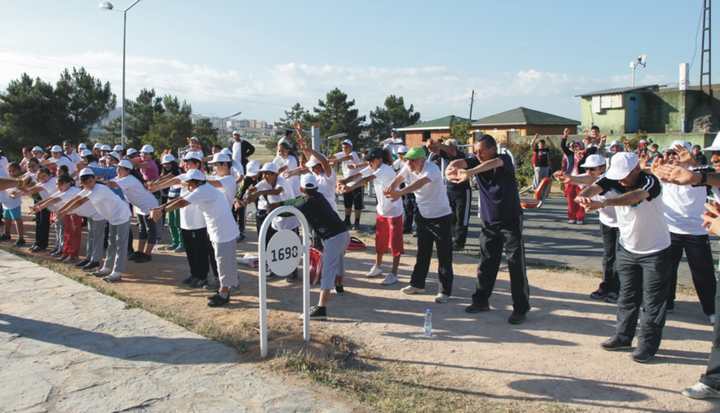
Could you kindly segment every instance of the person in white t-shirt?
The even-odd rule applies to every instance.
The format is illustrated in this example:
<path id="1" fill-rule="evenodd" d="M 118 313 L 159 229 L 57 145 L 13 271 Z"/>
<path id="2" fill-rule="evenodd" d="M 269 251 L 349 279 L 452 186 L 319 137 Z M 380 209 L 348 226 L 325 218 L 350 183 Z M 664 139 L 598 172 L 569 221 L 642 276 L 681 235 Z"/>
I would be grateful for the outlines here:
<path id="1" fill-rule="evenodd" d="M 390 199 L 384 195 L 385 191 L 394 181 L 396 174 L 392 167 L 392 156 L 388 149 L 375 148 L 364 159 L 370 164 L 358 175 L 358 179 L 341 188 L 343 192 L 352 192 L 355 188 L 364 186 L 367 182 L 372 182 L 377 200 L 375 241 L 376 257 L 374 264 L 367 274 L 368 277 L 375 277 L 383 275 L 381 267 L 384 254 L 390 250 L 393 258 L 391 271 L 387 274 L 382 282 L 383 285 L 391 285 L 398 282 L 397 276 L 400 259 L 404 252 L 403 227 L 403 205 L 401 199 Z"/>
<path id="2" fill-rule="evenodd" d="M 95 209 L 109 223 L 108 238 L 108 246 L 103 267 L 92 274 L 103 278 L 107 282 L 116 282 L 122 280 L 122 274 L 126 270 L 131 213 L 127 202 L 121 198 L 105 185 L 97 183 L 94 172 L 89 167 L 80 171 L 79 175 L 83 190 L 60 209 L 57 214 L 61 217 L 72 212 L 86 202 L 90 202 Z"/>
<path id="3" fill-rule="evenodd" d="M 214 251 L 219 281 L 219 288 L 215 295 L 208 298 L 208 306 L 213 307 L 226 305 L 230 300 L 230 288 L 236 288 L 239 282 L 237 273 L 236 242 L 239 232 L 232 214 L 231 208 L 226 201 L 225 195 L 219 190 L 208 184 L 205 174 L 194 168 L 180 177 L 188 188 L 188 192 L 179 198 L 161 206 L 152 211 L 153 218 L 158 220 L 165 212 L 195 204 L 201 212 L 207 224 L 207 231 Z"/>
<path id="4" fill-rule="evenodd" d="M 76 150 L 75 152 L 75 147 L 68 141 L 63 141 L 63 147 L 65 156 L 76 166 L 82 160 L 80 156 Z M 84 144 L 80 144 L 83 145 L 84 147 Z"/>
<path id="5" fill-rule="evenodd" d="M 702 216 L 705 211 L 705 204 L 707 196 L 707 186 L 691 186 L 679 185 L 668 182 L 663 182 L 662 198 L 664 206 L 664 214 L 669 228 L 671 241 L 670 253 L 671 267 L 670 292 L 667 305 L 668 311 L 673 311 L 677 284 L 677 273 L 684 250 L 687 258 L 696 292 L 703 311 L 713 325 L 715 314 L 715 294 L 717 285 L 710 242 L 707 230 L 703 226 Z M 699 166 L 690 153 L 692 146 L 689 142 L 675 141 L 670 145 L 669 156 L 666 162 L 690 169 Z"/>
<path id="6" fill-rule="evenodd" d="M 47 163 L 51 163 L 55 164 L 59 175 L 60 166 L 65 166 L 68 170 L 68 174 L 72 176 L 76 173 L 76 164 L 68 157 L 64 154 L 62 148 L 58 145 L 54 145 L 51 149 L 51 158 L 46 161 Z"/>
<path id="7" fill-rule="evenodd" d="M 452 236 L 451 231 L 452 213 L 446 191 L 446 187 L 439 166 L 427 160 L 424 149 L 420 147 L 413 147 L 405 156 L 406 164 L 384 192 L 384 195 L 394 201 L 400 199 L 403 195 L 414 193 L 418 211 L 417 220 L 417 254 L 416 263 L 412 272 L 410 285 L 400 290 L 406 294 L 416 294 L 424 291 L 434 243 L 436 247 L 438 260 L 438 276 L 441 286 L 441 290 L 434 299 L 438 303 L 447 303 L 452 293 L 453 274 L 452 259 Z M 402 182 L 408 184 L 404 189 L 397 189 Z"/>
<path id="8" fill-rule="evenodd" d="M 277 154 L 273 161 L 273 163 L 277 166 L 279 174 L 297 169 L 299 166 L 299 160 L 297 155 L 292 150 L 290 142 L 285 139 L 281 139 L 277 145 Z M 300 180 L 299 176 L 290 176 L 286 178 L 288 188 L 291 190 L 290 199 L 300 195 Z"/>
<path id="9" fill-rule="evenodd" d="M 14 246 L 21 247 L 25 245 L 24 232 L 24 226 L 22 216 L 22 198 L 15 187 L 10 189 L 0 190 L 0 203 L 2 206 L 2 210 L 5 233 L 0 238 L 0 240 L 7 241 L 11 240 L 11 230 L 14 223 L 18 237 Z M 20 164 L 16 162 L 8 163 L 8 175 L 4 178 L 20 178 L 23 174 Z"/>
<path id="10" fill-rule="evenodd" d="M 158 238 L 158 223 L 149 217 L 149 211 L 159 205 L 157 198 L 149 191 L 145 187 L 139 178 L 140 174 L 136 171 L 133 163 L 126 159 L 124 159 L 119 162 L 117 170 L 117 177 L 112 181 L 108 182 L 108 186 L 122 190 L 124 197 L 135 209 L 138 225 L 138 246 L 132 260 L 138 263 L 148 262 L 152 260 L 152 252 Z"/>
<path id="11" fill-rule="evenodd" d="M 671 242 L 667 224 L 663 213 L 662 188 L 658 178 L 641 170 L 636 153 L 624 152 L 614 155 L 606 176 L 580 192 L 576 201 L 588 211 L 611 206 L 615 207 L 618 222 L 619 234 L 616 269 L 620 282 L 616 334 L 601 344 L 605 350 L 614 351 L 630 349 L 639 323 L 638 345 L 631 355 L 635 362 L 644 363 L 652 360 L 660 345 L 665 319 L 671 267 L 669 251 Z M 613 189 L 621 195 L 596 202 L 592 197 Z"/>
<path id="12" fill-rule="evenodd" d="M 20 194 L 33 197 L 37 203 L 47 198 L 52 193 L 56 191 L 56 177 L 52 176 L 50 170 L 44 166 L 38 169 L 36 174 L 30 173 L 28 180 L 34 176 L 34 183 L 28 186 L 21 188 Z M 35 214 L 35 242 L 31 247 L 31 252 L 41 252 L 46 250 L 49 242 L 50 220 L 50 210 L 46 208 Z M 28 164 L 29 169 L 34 169 L 34 161 Z"/>
<path id="13" fill-rule="evenodd" d="M 82 218 L 75 214 L 67 214 L 62 217 L 58 216 L 57 220 L 62 222 L 62 248 L 59 252 L 57 260 L 68 263 L 74 263 L 78 261 L 82 230 Z M 74 186 L 74 181 L 68 174 L 63 174 L 57 177 L 57 191 L 39 203 L 33 206 L 32 210 L 36 213 L 46 208 L 57 211 L 80 192 L 78 188 Z"/>
<path id="14" fill-rule="evenodd" d="M 285 171 L 282 175 L 283 178 L 287 178 L 312 173 L 315 177 L 318 191 L 324 196 L 332 208 L 337 212 L 336 192 L 337 190 L 337 176 L 328 159 L 320 153 L 307 146 L 302 139 L 298 139 L 297 142 L 307 161 L 304 166 L 291 170 Z"/>
<path id="15" fill-rule="evenodd" d="M 340 184 L 346 184 L 354 179 L 367 164 L 361 160 L 360 156 L 353 150 L 353 144 L 351 140 L 347 139 L 342 142 L 342 151 L 334 155 L 334 162 L 340 162 L 343 178 L 339 180 Z M 355 230 L 359 230 L 362 211 L 364 208 L 364 195 L 362 187 L 358 187 L 354 191 L 343 194 L 343 198 L 345 210 L 345 224 L 349 229 L 351 225 L 350 220 L 354 207 L 354 223 L 351 227 Z"/>
<path id="16" fill-rule="evenodd" d="M 207 183 L 220 190 L 225 196 L 229 206 L 232 208 L 237 190 L 237 186 L 236 179 L 231 172 L 233 162 L 229 156 L 221 152 L 213 155 L 213 159 L 208 164 L 212 165 L 214 174 L 207 176 Z"/>

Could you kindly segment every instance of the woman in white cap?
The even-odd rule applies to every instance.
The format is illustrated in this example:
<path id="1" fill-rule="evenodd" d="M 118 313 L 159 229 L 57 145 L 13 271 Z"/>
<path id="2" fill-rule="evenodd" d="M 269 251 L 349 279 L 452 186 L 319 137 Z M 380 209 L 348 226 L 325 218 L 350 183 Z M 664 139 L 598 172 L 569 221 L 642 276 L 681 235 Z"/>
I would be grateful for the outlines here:
<path id="1" fill-rule="evenodd" d="M 180 226 L 180 219 L 179 210 L 168 212 L 166 219 L 170 234 L 170 244 L 164 249 L 178 252 L 184 252 L 184 248 Z M 181 172 L 176 158 L 172 154 L 166 153 L 161 159 L 162 177 L 177 177 Z M 162 200 L 161 203 L 164 204 L 177 198 L 180 197 L 181 185 L 173 185 L 161 191 Z"/>
<path id="2" fill-rule="evenodd" d="M 335 171 L 326 157 L 320 153 L 305 145 L 303 140 L 299 138 L 298 143 L 307 161 L 304 166 L 291 170 L 286 171 L 282 176 L 300 176 L 307 173 L 312 173 L 316 179 L 319 192 L 324 195 L 328 202 L 335 211 L 339 215 L 337 208 L 336 196 L 337 186 L 337 177 Z"/>
<path id="3" fill-rule="evenodd" d="M 164 213 L 178 208 L 182 209 L 195 204 L 201 212 L 207 224 L 207 230 L 212 246 L 217 264 L 217 273 L 220 285 L 217 293 L 209 298 L 207 306 L 214 307 L 226 305 L 230 298 L 230 289 L 238 286 L 236 250 L 236 240 L 238 233 L 230 208 L 223 193 L 207 183 L 206 176 L 200 170 L 194 169 L 180 176 L 182 180 L 187 184 L 188 192 L 180 198 L 153 210 L 153 217 L 157 220 Z"/>
<path id="4" fill-rule="evenodd" d="M 155 151 L 152 145 L 147 144 L 142 147 L 140 151 L 141 157 L 141 161 L 138 166 L 138 168 L 144 180 L 147 182 L 153 181 L 159 178 L 159 166 L 154 156 Z"/>
<path id="5" fill-rule="evenodd" d="M 84 168 L 79 174 L 83 190 L 72 199 L 58 211 L 58 215 L 63 216 L 72 212 L 86 202 L 90 202 L 95 209 L 109 224 L 107 253 L 103 267 L 92 274 L 110 282 L 116 282 L 121 280 L 127 265 L 127 249 L 130 226 L 131 213 L 127 203 L 105 185 L 97 183 L 94 172 L 88 168 Z"/>
<path id="6" fill-rule="evenodd" d="M 367 164 L 361 160 L 357 153 L 353 149 L 353 144 L 351 140 L 347 139 L 342 142 L 342 152 L 335 154 L 334 159 L 336 162 L 340 162 L 343 178 L 338 182 L 345 184 L 353 180 Z M 363 208 L 364 210 L 363 193 L 363 188 L 357 188 L 352 192 L 343 194 L 343 198 L 345 210 L 345 223 L 348 228 L 351 226 L 350 218 L 354 207 L 355 212 L 353 230 L 360 230 L 360 221 Z"/>
<path id="7" fill-rule="evenodd" d="M 158 238 L 158 223 L 149 216 L 149 211 L 159 205 L 157 198 L 150 192 L 145 187 L 139 178 L 134 175 L 134 165 L 128 160 L 124 159 L 119 162 L 117 170 L 117 177 L 112 181 L 108 181 L 108 186 L 112 188 L 120 188 L 126 200 L 135 208 L 138 225 L 138 245 L 137 250 L 133 256 L 133 261 L 140 263 L 147 262 L 152 260 L 152 251 Z"/>
<path id="8" fill-rule="evenodd" d="M 273 161 L 273 163 L 277 166 L 279 174 L 294 170 L 299 167 L 299 159 L 292 149 L 291 143 L 285 139 L 281 139 L 277 145 L 277 154 Z M 298 176 L 290 176 L 285 178 L 288 184 L 288 188 L 292 190 L 291 197 L 293 197 L 299 193 L 300 184 Z"/>
<path id="9" fill-rule="evenodd" d="M 119 154 L 124 157 L 125 153 L 125 150 L 122 144 L 117 144 L 113 147 L 113 151 Z"/>
<path id="10" fill-rule="evenodd" d="M 70 176 L 74 175 L 76 171 L 76 164 L 68 157 L 63 153 L 63 149 L 58 145 L 53 145 L 50 151 L 51 158 L 46 161 L 42 162 L 42 163 L 47 165 L 54 164 L 56 169 L 56 175 L 60 175 L 60 170 L 62 166 L 66 167 Z"/>
<path id="11" fill-rule="evenodd" d="M 221 191 L 225 196 L 229 207 L 232 208 L 234 202 L 237 189 L 236 178 L 231 173 L 232 159 L 227 155 L 220 152 L 215 154 L 209 163 L 213 168 L 213 174 L 207 176 L 208 183 Z"/>
<path id="12" fill-rule="evenodd" d="M 82 225 L 82 218 L 75 214 L 68 214 L 56 219 L 62 222 L 62 236 L 63 238 L 59 252 L 55 254 L 61 262 L 74 263 L 78 260 L 80 246 Z M 46 208 L 57 211 L 81 191 L 74 186 L 74 180 L 67 174 L 63 174 L 57 177 L 57 190 L 48 197 L 39 203 L 33 206 L 33 211 L 37 213 Z"/>

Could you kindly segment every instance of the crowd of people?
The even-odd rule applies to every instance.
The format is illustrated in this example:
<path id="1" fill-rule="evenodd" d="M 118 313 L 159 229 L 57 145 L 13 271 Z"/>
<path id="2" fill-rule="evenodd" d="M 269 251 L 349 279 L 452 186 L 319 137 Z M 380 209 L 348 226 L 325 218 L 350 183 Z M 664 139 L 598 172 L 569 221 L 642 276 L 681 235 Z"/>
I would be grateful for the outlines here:
<path id="1" fill-rule="evenodd" d="M 343 294 L 344 258 L 352 230 L 359 230 L 366 186 L 376 198 L 374 263 L 368 265 L 367 278 L 382 277 L 381 285 L 397 284 L 400 260 L 405 253 L 403 235 L 411 232 L 417 239 L 415 262 L 408 285 L 399 290 L 404 294 L 424 294 L 433 252 L 437 254 L 439 290 L 434 302 L 447 304 L 453 293 L 453 253 L 466 247 L 473 190 L 477 191 L 480 248 L 476 289 L 466 313 L 488 312 L 503 252 L 508 262 L 513 308 L 508 323 L 523 324 L 531 307 L 524 248 L 523 219 L 514 160 L 490 135 L 475 134 L 468 154 L 453 140 L 442 141 L 425 134 L 422 146 L 407 148 L 396 134 L 363 154 L 357 152 L 351 139 L 344 140 L 338 153 L 324 154 L 307 146 L 298 126 L 279 140 L 274 160 L 264 163 L 252 159 L 255 148 L 236 131 L 226 146 L 215 145 L 206 152 L 197 138 L 189 137 L 187 147 L 156 150 L 149 144 L 137 149 L 98 143 L 25 148 L 13 162 L 0 155 L 0 201 L 5 230 L 0 239 L 20 247 L 27 244 L 22 215 L 23 199 L 31 198 L 35 224 L 32 252 L 45 252 L 108 282 L 121 282 L 129 260 L 148 264 L 158 248 L 186 254 L 190 274 L 181 282 L 190 288 L 209 289 L 208 307 L 225 306 L 238 287 L 237 244 L 245 240 L 247 209 L 254 209 L 257 232 L 272 209 L 287 205 L 297 207 L 312 228 L 313 245 L 322 252 L 319 303 L 311 308 L 310 319 L 326 319 L 332 291 Z M 715 326 L 715 340 L 707 376 L 685 392 L 690 397 L 720 397 L 720 325 L 716 324 L 717 286 L 708 231 L 720 235 L 720 206 L 706 203 L 708 197 L 720 197 L 720 177 L 713 168 L 720 168 L 720 137 L 706 150 L 678 140 L 660 152 L 658 145 L 641 140 L 635 147 L 616 141 L 608 143 L 595 126 L 579 141 L 570 142 L 567 129 L 560 142 L 563 158 L 560 170 L 553 172 L 548 142 L 537 135 L 532 141 L 535 188 L 550 175 L 563 183 L 570 224 L 584 224 L 586 213 L 598 211 L 603 245 L 603 280 L 589 297 L 617 304 L 617 332 L 601 345 L 609 351 L 630 349 L 637 330 L 638 342 L 632 353 L 633 361 L 650 362 L 660 347 L 666 313 L 673 311 L 678 267 L 685 252 L 702 310 Z M 267 240 L 280 230 L 300 231 L 296 216 L 280 214 L 271 220 Z M 297 269 L 285 278 L 291 283 L 299 278 Z M 50 226 L 54 226 L 55 240 L 50 248 Z M 383 262 L 388 252 L 392 257 L 388 268 Z M 338 209 L 337 196 L 341 197 L 343 209 Z M 158 246 L 165 235 L 169 242 Z"/>

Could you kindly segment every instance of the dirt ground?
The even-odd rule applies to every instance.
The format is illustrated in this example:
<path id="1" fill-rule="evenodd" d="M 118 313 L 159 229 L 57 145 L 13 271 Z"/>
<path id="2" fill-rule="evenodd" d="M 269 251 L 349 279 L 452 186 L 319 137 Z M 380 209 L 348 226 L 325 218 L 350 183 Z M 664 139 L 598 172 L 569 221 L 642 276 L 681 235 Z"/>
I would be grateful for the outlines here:
<path id="1" fill-rule="evenodd" d="M 491 303 L 493 311 L 475 316 L 462 311 L 474 289 L 476 258 L 459 255 L 455 257 L 455 280 L 453 297 L 448 304 L 435 304 L 436 282 L 430 281 L 426 294 L 406 297 L 398 290 L 407 284 L 414 260 L 414 238 L 408 236 L 400 273 L 401 283 L 387 287 L 379 284 L 380 279 L 366 279 L 364 275 L 373 260 L 372 241 L 366 251 L 350 252 L 346 255 L 346 294 L 331 299 L 328 322 L 312 322 L 312 335 L 338 335 L 349 338 L 360 345 L 359 356 L 378 362 L 398 362 L 424 373 L 418 390 L 449 389 L 454 393 L 484 400 L 511 404 L 526 403 L 527 411 L 534 411 L 532 406 L 550 402 L 582 411 L 687 412 L 720 412 L 720 404 L 689 400 L 678 393 L 686 386 L 693 384 L 704 371 L 711 340 L 711 327 L 700 310 L 696 297 L 680 293 L 675 313 L 670 314 L 657 360 L 647 365 L 634 363 L 627 353 L 607 353 L 600 348 L 599 343 L 613 333 L 615 310 L 613 305 L 590 300 L 588 294 L 596 287 L 598 279 L 573 272 L 529 268 L 532 310 L 525 324 L 513 327 L 506 322 L 511 310 L 508 278 L 504 268 L 500 274 Z M 257 270 L 241 266 L 241 285 L 228 308 L 211 309 L 206 306 L 207 291 L 186 288 L 178 282 L 189 274 L 184 254 L 159 252 L 151 263 L 131 264 L 123 282 L 109 286 L 90 276 L 86 281 L 143 304 L 147 308 L 171 319 L 190 320 L 210 331 L 220 329 L 223 335 L 236 333 L 243 338 L 238 344 L 248 358 L 257 358 Z M 301 312 L 302 288 L 300 283 L 290 284 L 282 279 L 270 282 L 268 289 L 272 352 L 280 351 L 283 336 L 300 334 L 301 324 L 297 316 Z M 422 336 L 425 308 L 431 308 L 433 315 L 433 338 Z M 250 239 L 238 245 L 238 256 L 258 251 L 252 230 Z M 81 274 L 65 266 L 65 273 Z M 312 301 L 317 301 L 317 290 L 313 290 Z M 434 260 L 430 272 L 437 268 Z"/>

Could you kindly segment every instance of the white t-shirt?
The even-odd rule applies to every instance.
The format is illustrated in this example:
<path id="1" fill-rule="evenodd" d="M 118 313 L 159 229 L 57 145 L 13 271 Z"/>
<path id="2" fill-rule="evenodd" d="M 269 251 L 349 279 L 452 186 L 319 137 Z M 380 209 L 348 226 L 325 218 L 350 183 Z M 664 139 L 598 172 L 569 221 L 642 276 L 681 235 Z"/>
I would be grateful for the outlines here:
<path id="1" fill-rule="evenodd" d="M 676 234 L 705 235 L 709 234 L 703 226 L 703 214 L 705 210 L 704 206 L 706 201 L 707 193 L 705 186 L 697 187 L 667 183 L 662 183 L 662 199 L 664 206 L 664 213 L 668 226 L 670 232 Z"/>
<path id="2" fill-rule="evenodd" d="M 233 165 L 231 167 L 231 174 L 236 180 L 236 181 L 242 178 L 245 174 L 243 166 L 239 163 L 233 161 Z"/>
<path id="3" fill-rule="evenodd" d="M 232 153 L 231 157 L 235 163 L 242 165 L 242 156 L 241 145 L 242 141 L 234 141 L 232 145 Z"/>
<path id="4" fill-rule="evenodd" d="M 54 176 L 49 178 L 46 182 L 43 183 L 38 181 L 37 184 L 41 189 L 38 194 L 42 200 L 46 199 L 53 193 L 57 191 L 57 180 Z"/>
<path id="5" fill-rule="evenodd" d="M 318 191 L 322 194 L 331 206 L 336 213 L 338 212 L 337 207 L 336 196 L 337 178 L 336 173 L 332 169 L 330 177 L 323 173 L 319 174 L 312 173 L 316 179 L 318 187 Z"/>
<path id="6" fill-rule="evenodd" d="M 609 227 L 616 228 L 618 227 L 617 218 L 615 210 L 615 207 L 610 206 L 598 210 L 598 214 L 600 222 L 604 225 Z M 593 200 L 601 202 L 609 198 L 617 197 L 618 193 L 612 190 L 592 197 Z M 601 179 L 606 175 L 602 174 L 598 179 Z"/>
<path id="7" fill-rule="evenodd" d="M 77 166 L 77 162 L 78 163 L 82 160 L 79 154 L 75 151 L 74 151 L 70 154 L 66 154 L 67 157 L 70 158 L 71 162 Z"/>
<path id="8" fill-rule="evenodd" d="M 663 211 L 664 207 L 661 194 L 662 190 L 660 182 L 655 176 L 641 172 L 639 179 L 638 188 L 648 192 L 651 197 L 633 206 L 615 206 L 617 216 L 619 233 L 619 244 L 629 252 L 637 254 L 651 254 L 664 250 L 670 246 L 670 235 Z M 605 190 L 614 190 L 622 194 L 634 189 L 621 187 L 617 181 L 602 178 L 596 183 Z"/>
<path id="9" fill-rule="evenodd" d="M 219 181 L 223 187 L 218 188 L 224 195 L 227 200 L 229 207 L 232 208 L 234 202 L 235 196 L 237 190 L 237 186 L 234 175 L 227 175 L 222 177 L 213 175 L 207 177 L 208 181 L 209 180 Z"/>
<path id="10" fill-rule="evenodd" d="M 127 203 L 106 186 L 101 184 L 96 184 L 91 191 L 84 190 L 79 193 L 80 196 L 87 197 L 89 201 L 101 217 L 108 221 L 110 225 L 118 225 L 123 224 L 129 221 L 131 217 L 131 213 Z"/>
<path id="11" fill-rule="evenodd" d="M 0 191 L 0 203 L 4 209 L 13 209 L 22 206 L 22 197 L 17 193 L 15 189 L 8 189 L 6 190 Z M 10 196 L 11 192 L 15 192 L 17 194 L 14 198 Z"/>
<path id="12" fill-rule="evenodd" d="M 64 192 L 56 191 L 55 193 L 51 194 L 50 198 L 59 198 L 59 201 L 50 206 L 48 209 L 53 211 L 57 211 L 67 204 L 69 201 L 81 192 L 81 189 L 77 188 L 78 187 L 71 186 L 68 190 Z"/>
<path id="13" fill-rule="evenodd" d="M 273 161 L 273 162 L 279 169 L 283 167 L 287 167 L 286 171 L 291 171 L 298 168 L 298 162 L 296 158 L 292 155 L 288 155 L 288 157 L 284 158 L 280 156 L 276 156 Z M 292 191 L 290 197 L 287 199 L 293 198 L 300 195 L 300 180 L 299 176 L 293 176 L 285 179 L 288 185 L 288 188 Z"/>
<path id="14" fill-rule="evenodd" d="M 9 173 L 8 169 L 9 165 L 8 159 L 4 156 L 0 156 L 0 177 L 6 177 L 10 174 Z"/>
<path id="15" fill-rule="evenodd" d="M 238 226 L 233 217 L 232 212 L 225 199 L 225 195 L 221 191 L 206 183 L 197 187 L 194 191 L 189 192 L 182 197 L 191 204 L 187 206 L 196 205 L 201 212 L 207 224 L 208 235 L 211 242 L 216 243 L 223 243 L 236 240 L 239 234 Z"/>
<path id="16" fill-rule="evenodd" d="M 134 206 L 140 215 L 146 215 L 149 213 L 150 209 L 157 208 L 159 205 L 157 198 L 143 186 L 141 182 L 136 177 L 131 175 L 126 176 L 121 178 L 117 176 L 114 180 L 118 185 L 122 191 L 127 201 Z"/>
<path id="17" fill-rule="evenodd" d="M 378 169 L 373 171 L 369 166 L 361 172 L 363 177 L 375 176 L 372 182 L 377 201 L 376 211 L 379 216 L 391 218 L 397 217 L 403 215 L 404 211 L 402 201 L 400 198 L 394 201 L 384 195 L 384 191 L 392 182 L 397 175 L 391 166 L 382 163 Z"/>
<path id="18" fill-rule="evenodd" d="M 97 211 L 93 206 L 91 202 L 85 202 L 79 207 L 72 211 L 73 214 L 90 219 L 94 221 L 103 221 L 104 219 Z M 81 189 L 78 194 L 83 193 Z"/>
<path id="19" fill-rule="evenodd" d="M 206 228 L 205 218 L 197 205 L 192 204 L 179 209 L 180 225 L 181 229 L 188 230 L 194 230 Z M 189 193 L 185 186 L 181 184 L 180 195 L 182 198 Z M 178 175 L 179 179 L 182 175 Z"/>
<path id="20" fill-rule="evenodd" d="M 353 166 L 362 163 L 361 159 L 356 152 L 352 151 L 349 155 L 350 155 L 351 159 L 341 161 L 341 170 L 344 178 L 348 178 L 355 175 L 359 174 L 363 168 Z M 335 158 L 340 159 L 347 156 L 344 152 L 340 152 L 335 155 Z"/>
<path id="21" fill-rule="evenodd" d="M 393 169 L 397 172 L 398 172 L 404 167 L 405 163 L 403 160 L 398 158 L 393 163 Z"/>
<path id="22" fill-rule="evenodd" d="M 290 190 L 286 180 L 278 176 L 275 188 L 282 187 L 283 191 L 278 195 L 267 195 L 267 201 L 265 196 L 258 197 L 258 209 L 268 209 L 268 203 L 273 204 L 285 201 L 294 198 L 290 194 Z M 296 217 L 278 217 L 273 218 L 272 224 L 272 228 L 276 230 L 287 229 L 296 229 L 300 224 Z M 265 180 L 263 180 L 256 185 L 257 191 L 264 191 L 271 190 L 274 188 Z"/>
<path id="23" fill-rule="evenodd" d="M 422 170 L 418 173 L 413 173 L 407 163 L 399 173 L 406 181 L 408 186 L 413 184 L 416 181 L 427 177 L 430 181 L 418 190 L 414 192 L 417 206 L 421 216 L 428 219 L 443 217 L 448 215 L 452 212 L 450 207 L 446 189 L 440 169 L 437 165 L 430 161 L 426 161 Z"/>

